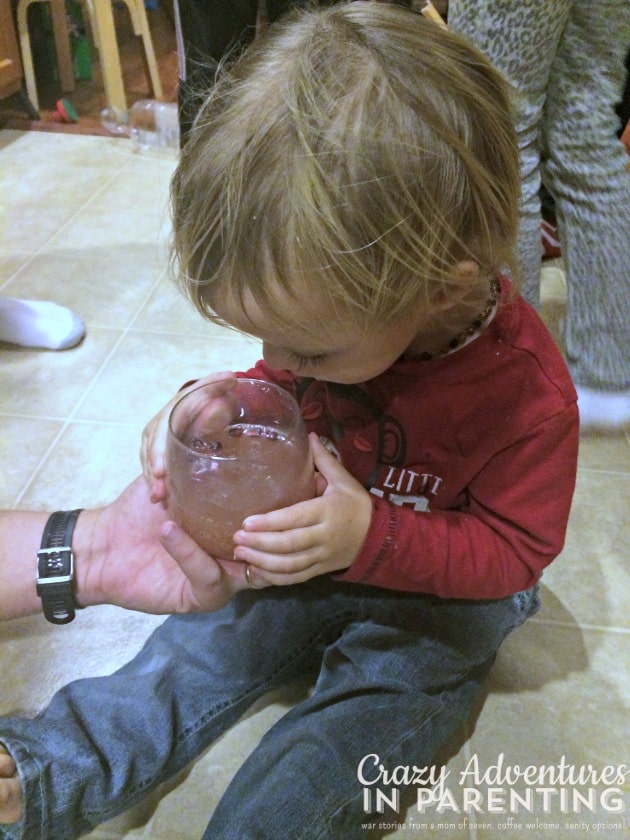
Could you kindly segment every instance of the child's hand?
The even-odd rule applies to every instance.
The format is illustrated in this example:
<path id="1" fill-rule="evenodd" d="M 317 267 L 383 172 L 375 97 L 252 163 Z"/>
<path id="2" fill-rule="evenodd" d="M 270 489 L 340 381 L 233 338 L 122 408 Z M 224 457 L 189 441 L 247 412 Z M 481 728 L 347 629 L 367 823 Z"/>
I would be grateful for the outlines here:
<path id="1" fill-rule="evenodd" d="M 143 430 L 140 456 L 144 477 L 149 487 L 150 497 L 152 502 L 166 501 L 165 468 L 165 460 L 168 431 L 168 422 L 171 411 L 180 398 L 189 392 L 201 386 L 216 382 L 221 384 L 217 386 L 217 396 L 221 396 L 228 392 L 236 382 L 234 372 L 219 372 L 198 380 L 192 385 L 179 391 L 148 424 Z"/>
<path id="2" fill-rule="evenodd" d="M 299 583 L 319 575 L 339 571 L 348 567 L 359 552 L 370 525 L 372 507 L 369 494 L 322 445 L 316 435 L 310 434 L 310 438 L 315 464 L 319 471 L 320 495 L 314 499 L 266 514 L 256 515 L 246 518 L 242 529 L 235 534 L 235 558 L 253 567 L 248 571 L 256 586 L 266 584 L 285 585 Z"/>

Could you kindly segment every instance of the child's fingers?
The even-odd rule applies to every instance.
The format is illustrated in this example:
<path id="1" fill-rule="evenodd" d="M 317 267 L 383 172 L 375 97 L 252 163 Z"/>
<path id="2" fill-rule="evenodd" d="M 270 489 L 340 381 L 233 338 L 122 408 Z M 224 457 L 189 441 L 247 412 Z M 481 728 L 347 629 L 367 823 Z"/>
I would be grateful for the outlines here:
<path id="1" fill-rule="evenodd" d="M 163 475 L 164 469 L 164 445 L 168 429 L 168 419 L 171 409 L 177 400 L 171 400 L 164 408 L 149 421 L 143 430 L 141 444 L 141 459 L 144 473 L 159 476 Z"/>
<path id="2" fill-rule="evenodd" d="M 309 433 L 309 441 L 314 461 L 315 467 L 329 484 L 336 480 L 344 479 L 349 475 L 338 459 L 330 452 L 329 452 L 315 433 Z"/>
<path id="3" fill-rule="evenodd" d="M 160 503 L 166 503 L 167 497 L 166 480 L 153 478 L 150 482 L 149 487 L 151 503 L 155 504 Z"/>
<path id="4" fill-rule="evenodd" d="M 310 552 L 319 545 L 320 540 L 317 527 L 270 532 L 237 532 L 234 537 L 236 545 L 234 555 L 236 559 L 249 562 L 256 563 L 261 555 L 277 556 L 282 555 L 301 555 Z M 264 561 L 261 565 L 265 565 Z"/>
<path id="5" fill-rule="evenodd" d="M 148 472 L 157 477 L 162 477 L 165 472 L 165 456 L 169 432 L 170 416 L 176 406 L 187 396 L 185 410 L 179 410 L 173 415 L 174 433 L 180 439 L 202 433 L 204 424 L 213 424 L 223 427 L 231 421 L 234 408 L 228 395 L 237 381 L 233 374 L 219 373 L 202 379 L 178 393 L 147 425 L 143 433 L 143 443 L 142 456 Z"/>
<path id="6" fill-rule="evenodd" d="M 271 531 L 278 532 L 309 527 L 320 523 L 322 512 L 322 506 L 318 498 L 297 503 L 293 505 L 263 514 L 257 514 L 249 516 L 244 520 L 241 532 L 250 532 Z"/>

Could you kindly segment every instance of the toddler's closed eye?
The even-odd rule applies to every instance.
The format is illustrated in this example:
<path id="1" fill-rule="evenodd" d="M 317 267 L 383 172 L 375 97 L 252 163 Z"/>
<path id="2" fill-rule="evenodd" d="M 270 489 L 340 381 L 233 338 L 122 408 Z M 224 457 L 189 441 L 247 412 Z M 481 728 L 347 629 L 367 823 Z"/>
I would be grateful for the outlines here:
<path id="1" fill-rule="evenodd" d="M 304 369 L 302 368 L 315 366 L 327 358 L 327 354 L 323 353 L 310 355 L 311 356 L 303 355 L 290 351 L 288 353 L 291 360 L 293 368 L 298 372 Z"/>

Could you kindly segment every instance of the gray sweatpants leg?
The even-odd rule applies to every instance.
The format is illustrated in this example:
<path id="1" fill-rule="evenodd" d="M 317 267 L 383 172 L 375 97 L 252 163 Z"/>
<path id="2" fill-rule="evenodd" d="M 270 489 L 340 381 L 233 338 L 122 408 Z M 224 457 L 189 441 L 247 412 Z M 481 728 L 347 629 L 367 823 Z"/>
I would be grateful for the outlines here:
<path id="1" fill-rule="evenodd" d="M 630 389 L 630 179 L 627 154 L 617 137 L 618 119 L 613 106 L 620 100 L 625 76 L 624 60 L 630 41 L 630 3 L 626 0 L 559 0 L 542 3 L 537 0 L 449 0 L 449 25 L 474 40 L 519 91 L 517 123 L 522 171 L 522 206 L 519 251 L 523 295 L 533 304 L 538 305 L 541 249 L 538 193 L 541 176 L 555 200 L 569 292 L 566 321 L 566 343 L 569 366 L 577 384 L 598 390 L 613 391 Z"/>

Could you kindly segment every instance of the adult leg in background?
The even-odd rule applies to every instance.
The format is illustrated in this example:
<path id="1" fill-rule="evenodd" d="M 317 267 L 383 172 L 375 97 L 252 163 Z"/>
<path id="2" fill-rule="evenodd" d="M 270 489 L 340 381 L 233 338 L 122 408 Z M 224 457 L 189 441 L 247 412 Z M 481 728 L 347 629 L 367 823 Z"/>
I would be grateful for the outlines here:
<path id="1" fill-rule="evenodd" d="M 539 195 L 541 182 L 541 157 L 540 132 L 546 100 L 549 80 L 556 54 L 573 0 L 556 0 L 552 3 L 542 3 L 537 0 L 509 0 L 503 3 L 496 0 L 449 0 L 448 22 L 450 27 L 471 39 L 483 51 L 514 86 L 519 95 L 515 98 L 516 120 L 521 168 L 521 211 L 518 247 L 521 293 L 534 307 L 539 305 L 542 249 L 540 228 L 541 212 Z"/>
<path id="2" fill-rule="evenodd" d="M 618 137 L 619 118 L 614 108 L 621 99 L 626 77 L 625 60 L 630 38 L 630 4 L 625 0 L 574 0 L 556 55 L 549 81 L 542 136 L 545 181 L 554 196 L 568 289 L 565 340 L 569 367 L 577 387 L 600 392 L 627 392 L 630 405 L 630 264 L 627 253 L 630 240 L 630 159 Z M 580 409 L 584 423 L 585 401 L 580 397 Z"/>
<path id="3" fill-rule="evenodd" d="M 72 348 L 81 342 L 85 335 L 85 327 L 82 320 L 74 311 L 50 301 L 26 300 L 0 296 L 0 341 L 31 349 L 62 350 Z"/>
<path id="4" fill-rule="evenodd" d="M 215 74 L 221 61 L 238 56 L 242 49 L 254 40 L 259 6 L 258 0 L 176 0 L 175 13 L 180 68 L 179 91 L 180 133 L 184 144 L 205 96 L 214 83 Z M 310 0 L 266 0 L 265 9 L 270 23 L 276 20 L 293 7 L 306 5 Z"/>
<path id="5" fill-rule="evenodd" d="M 449 24 L 474 40 L 512 82 L 519 93 L 517 116 L 522 178 L 522 200 L 519 251 L 523 295 L 535 306 L 539 305 L 540 219 L 538 196 L 540 172 L 555 202 L 568 289 L 565 337 L 568 364 L 577 387 L 582 429 L 617 430 L 630 423 L 630 318 L 630 264 L 627 259 L 627 245 L 630 238 L 630 178 L 627 155 L 618 137 L 619 123 L 615 108 L 621 98 L 626 75 L 624 61 L 630 40 L 630 4 L 625 0 L 556 0 L 552 4 L 526 0 L 450 0 Z"/>
<path id="6" fill-rule="evenodd" d="M 177 0 L 175 11 L 178 39 L 178 50 L 180 59 L 179 102 L 181 136 L 184 143 L 206 93 L 211 88 L 219 62 L 231 51 L 236 53 L 252 40 L 255 33 L 257 0 Z"/>

